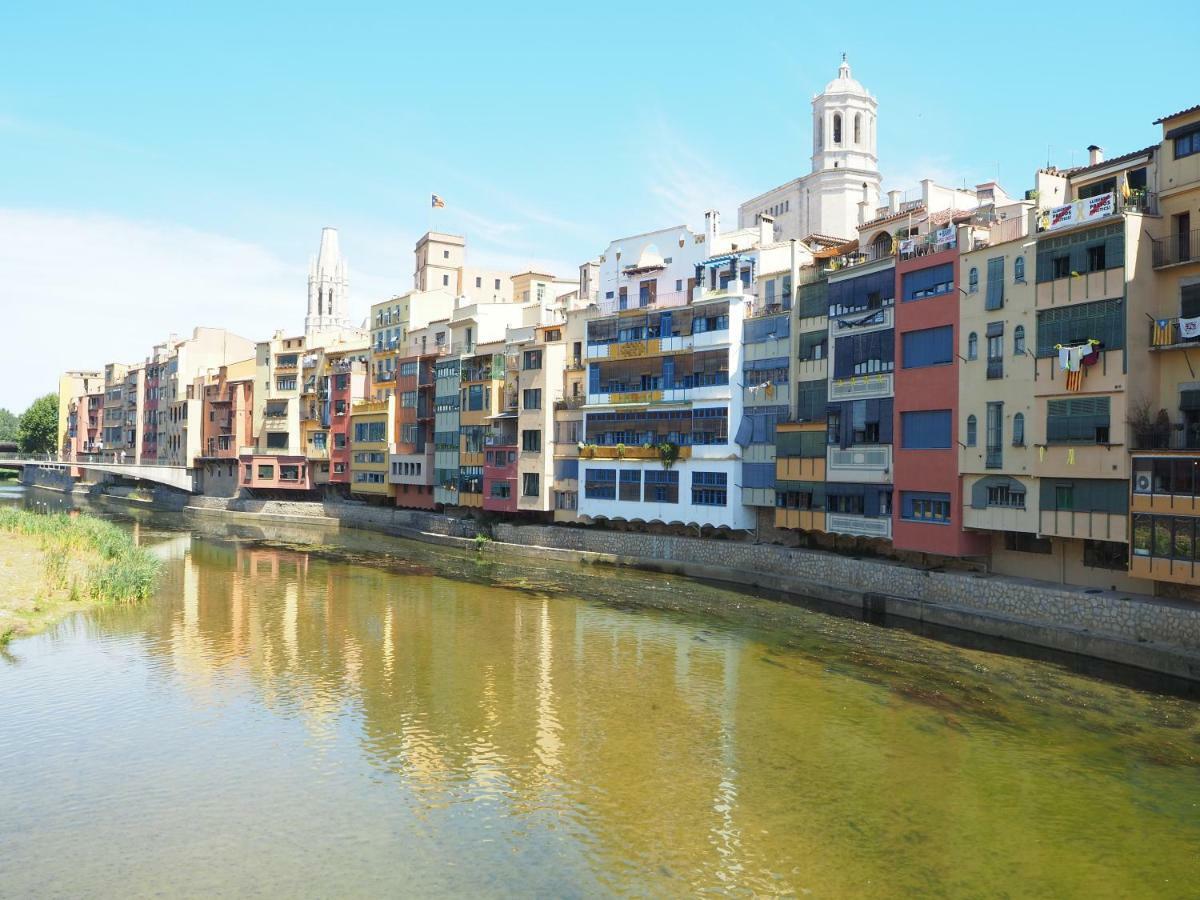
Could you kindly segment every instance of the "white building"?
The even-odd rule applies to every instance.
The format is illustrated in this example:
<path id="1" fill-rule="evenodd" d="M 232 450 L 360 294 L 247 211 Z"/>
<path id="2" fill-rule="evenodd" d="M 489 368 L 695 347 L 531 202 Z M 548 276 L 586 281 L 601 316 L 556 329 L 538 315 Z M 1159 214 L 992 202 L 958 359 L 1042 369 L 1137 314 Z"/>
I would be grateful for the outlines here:
<path id="1" fill-rule="evenodd" d="M 739 209 L 739 228 L 753 227 L 762 215 L 773 216 L 776 240 L 801 239 L 813 234 L 849 239 L 854 238 L 862 210 L 874 210 L 879 200 L 881 180 L 877 155 L 877 101 L 852 75 L 844 56 L 837 75 L 812 101 L 812 140 L 811 173 L 774 188 L 742 204 Z"/>

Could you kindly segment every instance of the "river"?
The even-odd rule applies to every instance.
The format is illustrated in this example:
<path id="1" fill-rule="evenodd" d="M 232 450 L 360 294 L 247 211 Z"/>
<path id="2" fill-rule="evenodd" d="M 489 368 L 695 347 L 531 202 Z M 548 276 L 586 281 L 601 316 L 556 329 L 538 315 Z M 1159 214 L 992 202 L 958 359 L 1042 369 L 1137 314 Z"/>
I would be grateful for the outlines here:
<path id="1" fill-rule="evenodd" d="M 1195 897 L 1200 876 L 1200 702 L 1072 672 L 1063 664 L 968 648 L 663 575 L 523 560 L 516 566 L 364 532 L 198 525 L 140 515 L 127 525 L 166 562 L 158 596 L 142 608 L 93 610 L 9 646 L 0 660 L 0 896 L 92 896 L 687 895 L 704 892 L 830 896 Z"/>

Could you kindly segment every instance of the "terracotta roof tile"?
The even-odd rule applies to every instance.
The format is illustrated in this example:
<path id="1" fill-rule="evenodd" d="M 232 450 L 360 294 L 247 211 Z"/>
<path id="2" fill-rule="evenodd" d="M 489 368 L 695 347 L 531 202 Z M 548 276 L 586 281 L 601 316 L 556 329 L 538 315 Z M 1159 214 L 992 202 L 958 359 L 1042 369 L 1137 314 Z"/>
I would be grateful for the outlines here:
<path id="1" fill-rule="evenodd" d="M 1103 160 L 1093 165 L 1081 166 L 1070 168 L 1063 171 L 1069 176 L 1074 176 L 1092 169 L 1098 169 L 1128 160 L 1147 153 L 1152 153 L 1159 148 L 1157 144 L 1144 148 L 1126 153 L 1122 155 Z"/>
<path id="2" fill-rule="evenodd" d="M 1198 104 L 1193 106 L 1155 120 L 1152 124 L 1160 124 L 1168 120 L 1200 110 L 1200 104 Z"/>

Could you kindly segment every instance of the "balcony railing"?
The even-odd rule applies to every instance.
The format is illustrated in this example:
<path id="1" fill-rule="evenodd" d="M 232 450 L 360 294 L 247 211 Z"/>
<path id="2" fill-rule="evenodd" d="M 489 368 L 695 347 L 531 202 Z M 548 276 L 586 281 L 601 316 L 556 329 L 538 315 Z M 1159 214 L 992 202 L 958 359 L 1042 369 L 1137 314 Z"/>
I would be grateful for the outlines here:
<path id="1" fill-rule="evenodd" d="M 1193 337 L 1185 337 L 1180 334 L 1178 316 L 1173 318 L 1152 320 L 1149 324 L 1150 335 L 1149 344 L 1151 350 L 1164 349 L 1175 347 L 1193 347 L 1200 346 L 1200 334 Z"/>
<path id="2" fill-rule="evenodd" d="M 1186 232 L 1178 232 L 1163 238 L 1152 238 L 1152 264 L 1156 268 L 1200 261 L 1200 229 L 1196 229 Z"/>
<path id="3" fill-rule="evenodd" d="M 990 380 L 1003 378 L 1003 359 L 987 359 L 986 378 Z"/>
<path id="4" fill-rule="evenodd" d="M 625 310 L 670 308 L 684 306 L 688 303 L 690 298 L 687 291 L 677 291 L 659 293 L 643 302 L 639 296 L 621 298 L 619 297 L 601 300 L 599 304 L 600 315 L 606 315 Z"/>
<path id="5" fill-rule="evenodd" d="M 992 447 L 986 447 L 985 467 L 989 469 L 997 469 L 1002 468 L 1002 448 Z"/>
<path id="6" fill-rule="evenodd" d="M 895 253 L 890 239 L 887 243 L 871 244 L 851 254 L 844 256 L 834 257 L 826 261 L 823 266 L 824 272 L 831 272 L 853 267 L 876 261 L 893 257 Z"/>
<path id="7" fill-rule="evenodd" d="M 1200 425 L 1190 425 L 1181 422 L 1147 428 L 1131 427 L 1131 449 L 1135 451 L 1164 450 L 1200 450 Z"/>

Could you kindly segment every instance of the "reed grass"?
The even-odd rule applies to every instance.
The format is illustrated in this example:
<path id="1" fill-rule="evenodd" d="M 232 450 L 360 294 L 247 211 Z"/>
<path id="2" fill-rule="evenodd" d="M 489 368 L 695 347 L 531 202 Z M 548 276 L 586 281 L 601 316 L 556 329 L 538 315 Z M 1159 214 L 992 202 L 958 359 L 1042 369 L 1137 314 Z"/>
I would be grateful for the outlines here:
<path id="1" fill-rule="evenodd" d="M 128 533 L 112 523 L 86 515 L 70 516 L 61 513 L 45 514 L 4 506 L 0 511 L 0 532 L 14 533 L 36 538 L 40 544 L 43 560 L 43 580 L 49 592 L 69 589 L 72 598 L 82 596 L 96 603 L 130 603 L 144 601 L 152 593 L 161 563 L 150 553 L 136 544 Z M 72 563 L 82 560 L 88 563 L 81 583 L 72 579 Z"/>

